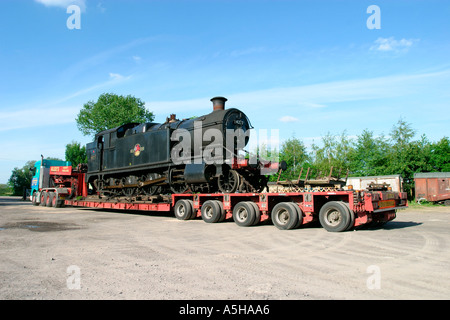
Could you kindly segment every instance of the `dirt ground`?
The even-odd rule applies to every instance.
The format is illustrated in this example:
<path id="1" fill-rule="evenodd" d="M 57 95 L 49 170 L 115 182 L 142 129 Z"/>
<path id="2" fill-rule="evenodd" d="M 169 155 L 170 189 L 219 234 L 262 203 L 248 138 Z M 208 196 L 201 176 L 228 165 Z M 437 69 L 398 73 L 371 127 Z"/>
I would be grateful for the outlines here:
<path id="1" fill-rule="evenodd" d="M 426 207 L 399 211 L 395 220 L 388 223 L 381 229 L 331 233 L 317 226 L 287 231 L 282 231 L 269 224 L 246 228 L 240 227 L 231 221 L 208 225 L 200 219 L 189 221 L 179 221 L 170 214 L 148 214 L 74 208 L 53 209 L 33 206 L 16 198 L 0 197 L 0 300 L 17 299 L 143 299 L 174 300 L 218 299 L 249 300 L 359 299 L 450 299 L 450 207 Z"/>

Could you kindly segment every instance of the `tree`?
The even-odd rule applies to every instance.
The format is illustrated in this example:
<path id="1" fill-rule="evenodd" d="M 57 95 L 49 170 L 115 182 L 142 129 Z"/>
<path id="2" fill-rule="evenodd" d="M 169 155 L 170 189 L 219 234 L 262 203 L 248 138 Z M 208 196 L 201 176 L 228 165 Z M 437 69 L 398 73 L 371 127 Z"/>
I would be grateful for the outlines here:
<path id="1" fill-rule="evenodd" d="M 87 163 L 87 159 L 86 148 L 85 146 L 81 146 L 79 142 L 72 141 L 72 143 L 66 145 L 65 157 L 66 161 L 70 161 L 73 167 L 75 167 L 79 165 L 77 164 L 83 163 Z"/>
<path id="2" fill-rule="evenodd" d="M 279 157 L 280 162 L 285 161 L 287 165 L 287 169 L 285 173 L 281 177 L 282 180 L 289 179 L 297 179 L 303 165 L 308 166 L 309 156 L 306 148 L 302 141 L 297 138 L 293 137 L 283 142 L 280 152 Z M 306 172 L 304 169 L 303 174 Z"/>
<path id="3" fill-rule="evenodd" d="M 431 147 L 431 157 L 430 161 L 434 171 L 450 172 L 450 141 L 448 137 L 443 137 L 440 141 L 431 144 L 430 149 Z"/>
<path id="4" fill-rule="evenodd" d="M 386 167 L 386 156 L 390 147 L 384 136 L 374 137 L 373 132 L 369 131 L 366 129 L 359 135 L 355 144 L 355 147 L 350 166 L 351 175 L 356 176 L 371 176 L 384 174 Z"/>
<path id="5" fill-rule="evenodd" d="M 30 188 L 33 175 L 32 169 L 36 161 L 28 161 L 25 166 L 20 169 L 16 167 L 12 172 L 10 179 L 8 181 L 8 185 L 13 189 L 13 195 L 18 196 L 23 195 L 24 191 L 24 188 Z"/>
<path id="6" fill-rule="evenodd" d="M 353 143 L 350 138 L 346 134 L 346 130 L 339 136 L 328 133 L 322 139 L 323 146 L 321 147 L 315 144 L 312 145 L 313 168 L 322 175 L 328 175 L 333 166 L 333 176 L 338 175 L 340 170 L 341 176 L 348 169 L 350 169 L 351 159 L 354 158 L 354 151 Z"/>
<path id="7" fill-rule="evenodd" d="M 7 184 L 0 184 L 0 196 L 12 195 L 10 194 L 12 194 L 12 190 L 11 189 Z"/>
<path id="8" fill-rule="evenodd" d="M 154 116 L 152 112 L 148 111 L 145 107 L 145 103 L 139 99 L 130 95 L 126 96 L 119 96 L 115 94 L 105 93 L 99 97 L 97 102 L 91 101 L 85 104 L 76 119 L 77 125 L 80 131 L 85 135 L 94 135 L 101 131 L 117 127 L 127 123 L 139 123 L 150 122 L 154 120 Z"/>

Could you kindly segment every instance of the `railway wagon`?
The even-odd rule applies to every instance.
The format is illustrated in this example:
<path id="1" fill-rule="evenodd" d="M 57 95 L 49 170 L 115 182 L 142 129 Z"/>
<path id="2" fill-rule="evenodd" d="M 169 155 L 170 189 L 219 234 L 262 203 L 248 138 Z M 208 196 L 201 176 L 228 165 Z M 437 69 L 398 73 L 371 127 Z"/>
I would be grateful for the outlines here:
<path id="1" fill-rule="evenodd" d="M 450 206 L 450 172 L 432 172 L 428 173 L 414 173 L 415 189 L 415 194 L 416 200 L 420 203 L 423 199 L 431 202 L 444 202 L 444 204 Z"/>

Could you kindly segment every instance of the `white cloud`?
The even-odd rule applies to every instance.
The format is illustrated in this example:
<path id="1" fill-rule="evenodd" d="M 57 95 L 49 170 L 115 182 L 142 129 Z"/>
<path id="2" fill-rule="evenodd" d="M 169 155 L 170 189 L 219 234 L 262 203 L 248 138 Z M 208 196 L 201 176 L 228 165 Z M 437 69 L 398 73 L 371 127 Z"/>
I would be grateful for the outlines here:
<path id="1" fill-rule="evenodd" d="M 229 108 L 233 107 L 240 108 L 249 112 L 261 112 L 279 110 L 292 114 L 297 114 L 306 110 L 319 109 L 337 103 L 356 101 L 360 101 L 407 96 L 411 94 L 420 92 L 422 87 L 425 92 L 431 83 L 443 83 L 450 78 L 450 69 L 436 72 L 394 75 L 374 78 L 356 79 L 293 87 L 276 88 L 225 95 L 228 100 L 226 107 Z M 157 114 L 165 114 L 169 112 L 185 112 L 189 110 L 194 115 L 204 114 L 205 110 L 212 110 L 211 97 L 206 97 L 196 99 L 175 101 L 147 101 L 149 109 L 153 110 Z"/>
<path id="2" fill-rule="evenodd" d="M 109 77 L 114 80 L 120 80 L 124 79 L 124 76 L 121 75 L 116 73 L 109 73 Z"/>
<path id="3" fill-rule="evenodd" d="M 279 119 L 279 121 L 284 122 L 295 122 L 299 121 L 299 119 L 292 116 L 283 116 L 283 117 Z"/>
<path id="4" fill-rule="evenodd" d="M 35 0 L 35 1 L 44 5 L 48 7 L 58 7 L 66 9 L 68 6 L 73 5 L 77 5 L 84 11 L 86 7 L 86 0 Z"/>
<path id="5" fill-rule="evenodd" d="M 371 50 L 387 52 L 388 51 L 392 51 L 397 52 L 406 51 L 416 42 L 420 40 L 416 39 L 407 39 L 395 40 L 394 37 L 384 38 L 381 37 L 374 41 L 375 44 L 370 48 Z"/>
<path id="6" fill-rule="evenodd" d="M 55 107 L 41 106 L 36 108 L 14 111 L 3 111 L 0 115 L 0 132 L 4 131 L 41 126 L 52 126 L 57 122 L 58 124 L 75 122 L 76 116 L 80 108 L 79 106 L 63 106 Z"/>

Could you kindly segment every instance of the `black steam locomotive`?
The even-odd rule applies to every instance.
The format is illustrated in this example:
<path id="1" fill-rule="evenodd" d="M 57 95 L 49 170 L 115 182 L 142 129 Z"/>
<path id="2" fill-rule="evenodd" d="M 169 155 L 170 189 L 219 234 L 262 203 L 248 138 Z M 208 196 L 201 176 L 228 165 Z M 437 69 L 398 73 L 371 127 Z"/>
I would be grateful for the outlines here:
<path id="1" fill-rule="evenodd" d="M 163 123 L 132 123 L 98 133 L 92 143 L 87 144 L 88 164 L 87 182 L 91 184 L 95 192 L 107 197 L 151 195 L 168 193 L 205 192 L 209 193 L 218 192 L 228 193 L 239 192 L 260 192 L 267 187 L 267 178 L 260 172 L 264 166 L 261 162 L 251 163 L 250 159 L 242 156 L 242 150 L 248 143 L 251 126 L 249 119 L 243 112 L 235 108 L 225 109 L 226 98 L 221 97 L 211 99 L 214 111 L 209 114 L 192 119 L 177 120 L 174 114 Z M 266 163 L 266 167 L 271 165 Z"/>

